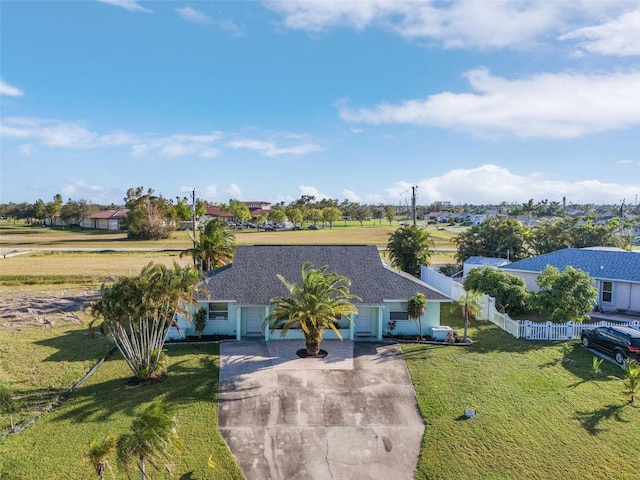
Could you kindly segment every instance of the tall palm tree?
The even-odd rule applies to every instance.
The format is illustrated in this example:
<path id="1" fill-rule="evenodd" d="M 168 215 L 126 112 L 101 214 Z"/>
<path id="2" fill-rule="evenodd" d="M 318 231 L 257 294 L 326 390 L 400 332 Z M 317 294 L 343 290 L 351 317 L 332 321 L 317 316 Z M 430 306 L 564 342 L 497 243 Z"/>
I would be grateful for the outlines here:
<path id="1" fill-rule="evenodd" d="M 92 463 L 97 475 L 99 476 L 100 480 L 104 480 L 104 475 L 107 469 L 112 470 L 107 458 L 111 454 L 115 451 L 117 439 L 113 437 L 108 436 L 100 440 L 95 440 L 90 443 L 89 451 L 87 453 L 88 460 Z"/>
<path id="2" fill-rule="evenodd" d="M 334 331 L 341 340 L 341 335 L 335 323 L 337 319 L 357 313 L 357 309 L 351 300 L 362 300 L 349 292 L 351 282 L 347 277 L 333 272 L 327 272 L 328 265 L 318 269 L 314 269 L 311 263 L 305 263 L 302 267 L 302 277 L 300 285 L 288 281 L 281 275 L 277 276 L 291 295 L 287 297 L 277 297 L 271 300 L 275 305 L 273 313 L 265 319 L 265 325 L 269 325 L 272 333 L 278 328 L 282 329 L 280 336 L 284 337 L 289 329 L 300 327 L 304 334 L 306 343 L 307 355 L 314 356 L 319 353 L 323 332 L 327 329 Z"/>
<path id="3" fill-rule="evenodd" d="M 225 221 L 219 218 L 215 218 L 207 222 L 198 239 L 193 239 L 195 247 L 181 252 L 180 256 L 191 255 L 194 260 L 194 264 L 204 271 L 212 270 L 230 263 L 233 258 L 236 246 L 234 234 L 230 231 Z"/>
<path id="4" fill-rule="evenodd" d="M 425 313 L 426 307 L 427 302 L 424 294 L 419 291 L 416 295 L 409 299 L 407 307 L 407 314 L 409 318 L 414 320 L 417 324 L 419 332 L 419 340 L 422 340 L 422 317 Z"/>
<path id="5" fill-rule="evenodd" d="M 149 405 L 140 416 L 133 421 L 131 427 L 131 433 L 123 434 L 118 440 L 116 447 L 118 464 L 125 469 L 128 478 L 131 478 L 129 474 L 133 463 L 140 473 L 140 480 L 147 480 L 151 478 L 146 471 L 147 463 L 160 472 L 163 466 L 170 474 L 174 468 L 171 460 L 174 453 L 179 453 L 182 443 L 177 431 L 177 421 L 175 415 L 175 405 L 164 401 L 158 401 Z"/>
<path id="6" fill-rule="evenodd" d="M 479 314 L 482 307 L 480 299 L 482 294 L 474 291 L 470 291 L 463 295 L 456 301 L 452 302 L 452 308 L 457 310 L 458 308 L 464 318 L 464 325 L 463 342 L 467 342 L 467 336 L 469 317 L 475 319 Z"/>

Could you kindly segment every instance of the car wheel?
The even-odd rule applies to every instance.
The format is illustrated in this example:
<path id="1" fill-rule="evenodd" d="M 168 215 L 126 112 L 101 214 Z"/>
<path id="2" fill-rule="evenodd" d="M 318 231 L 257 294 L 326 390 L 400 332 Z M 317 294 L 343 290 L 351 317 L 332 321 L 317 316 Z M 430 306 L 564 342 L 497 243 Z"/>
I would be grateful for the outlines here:
<path id="1" fill-rule="evenodd" d="M 587 336 L 583 336 L 581 341 L 583 346 L 586 348 L 588 348 L 590 346 L 590 342 L 588 337 Z"/>
<path id="2" fill-rule="evenodd" d="M 617 364 L 623 364 L 626 358 L 625 354 L 621 351 L 617 350 L 614 353 L 614 358 Z"/>

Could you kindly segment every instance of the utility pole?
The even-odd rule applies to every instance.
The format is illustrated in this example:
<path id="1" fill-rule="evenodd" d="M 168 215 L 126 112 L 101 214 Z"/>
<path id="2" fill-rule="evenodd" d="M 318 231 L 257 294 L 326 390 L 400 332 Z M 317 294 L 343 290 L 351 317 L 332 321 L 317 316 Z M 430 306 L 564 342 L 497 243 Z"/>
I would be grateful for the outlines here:
<path id="1" fill-rule="evenodd" d="M 197 242 L 196 237 L 196 207 L 195 192 L 195 188 L 192 191 L 192 221 L 193 241 L 194 253 L 193 257 L 194 267 L 197 268 L 197 261 L 195 253 L 196 249 Z"/>
<path id="2" fill-rule="evenodd" d="M 413 185 L 412 190 L 412 210 L 413 226 L 415 227 L 417 226 L 417 222 L 416 201 L 416 191 L 418 187 Z"/>

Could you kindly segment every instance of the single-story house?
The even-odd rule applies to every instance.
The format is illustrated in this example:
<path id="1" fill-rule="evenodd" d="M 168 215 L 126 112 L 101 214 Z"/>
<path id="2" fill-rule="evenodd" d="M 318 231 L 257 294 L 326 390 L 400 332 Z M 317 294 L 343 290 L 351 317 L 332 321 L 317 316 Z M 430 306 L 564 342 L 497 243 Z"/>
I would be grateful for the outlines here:
<path id="1" fill-rule="evenodd" d="M 351 282 L 350 292 L 362 299 L 352 301 L 359 311 L 350 318 L 340 318 L 337 325 L 343 338 L 353 340 L 359 337 L 379 339 L 389 331 L 389 323 L 395 321 L 394 333 L 415 334 L 418 330 L 414 321 L 409 319 L 407 313 L 407 301 L 419 292 L 425 295 L 427 304 L 422 321 L 423 335 L 432 334 L 432 327 L 440 327 L 440 304 L 452 300 L 415 277 L 397 270 L 383 262 L 375 245 L 242 245 L 237 247 L 233 263 L 209 272 L 206 279 L 200 284 L 196 298 L 199 306 L 207 309 L 208 317 L 204 335 L 230 335 L 239 340 L 248 336 L 260 336 L 267 340 L 281 339 L 279 330 L 272 332 L 262 327 L 264 320 L 273 310 L 272 299 L 276 297 L 287 297 L 288 292 L 276 275 L 281 274 L 288 282 L 300 283 L 302 264 L 309 261 L 315 269 L 327 266 L 329 271 L 346 276 Z M 175 338 L 196 335 L 195 329 L 186 317 L 178 317 L 179 332 L 173 328 L 168 337 Z M 303 332 L 298 329 L 289 329 L 286 338 L 303 338 Z M 325 338 L 336 338 L 334 331 L 325 331 Z"/>
<path id="2" fill-rule="evenodd" d="M 473 268 L 484 267 L 498 268 L 512 263 L 508 260 L 503 258 L 488 257 L 478 256 L 470 256 L 463 264 L 463 277 L 467 278 L 466 277 Z"/>
<path id="3" fill-rule="evenodd" d="M 126 224 L 126 221 L 129 210 L 124 208 L 112 209 L 99 211 L 90 215 L 90 216 L 82 221 L 82 226 L 85 228 L 89 228 L 107 230 L 120 230 L 124 228 Z"/>
<path id="4" fill-rule="evenodd" d="M 640 253 L 609 249 L 587 248 L 567 248 L 519 261 L 500 267 L 504 270 L 525 280 L 527 288 L 532 291 L 537 291 L 539 287 L 536 281 L 539 275 L 547 265 L 552 265 L 561 271 L 570 266 L 587 272 L 594 280 L 594 285 L 598 290 L 598 297 L 597 306 L 603 311 L 623 311 L 640 312 Z"/>

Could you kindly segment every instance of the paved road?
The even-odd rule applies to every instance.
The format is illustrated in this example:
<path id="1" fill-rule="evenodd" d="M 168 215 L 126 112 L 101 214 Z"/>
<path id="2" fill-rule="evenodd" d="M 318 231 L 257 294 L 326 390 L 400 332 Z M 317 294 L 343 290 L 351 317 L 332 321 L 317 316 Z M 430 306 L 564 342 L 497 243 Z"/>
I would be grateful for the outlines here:
<path id="1" fill-rule="evenodd" d="M 415 394 L 399 346 L 372 342 L 324 341 L 321 347 L 330 353 L 325 359 L 299 359 L 295 352 L 304 346 L 304 342 L 291 340 L 265 342 L 261 340 L 222 343 L 221 355 L 219 410 L 219 428 L 248 480 L 405 480 L 413 479 L 424 429 L 417 407 Z"/>

